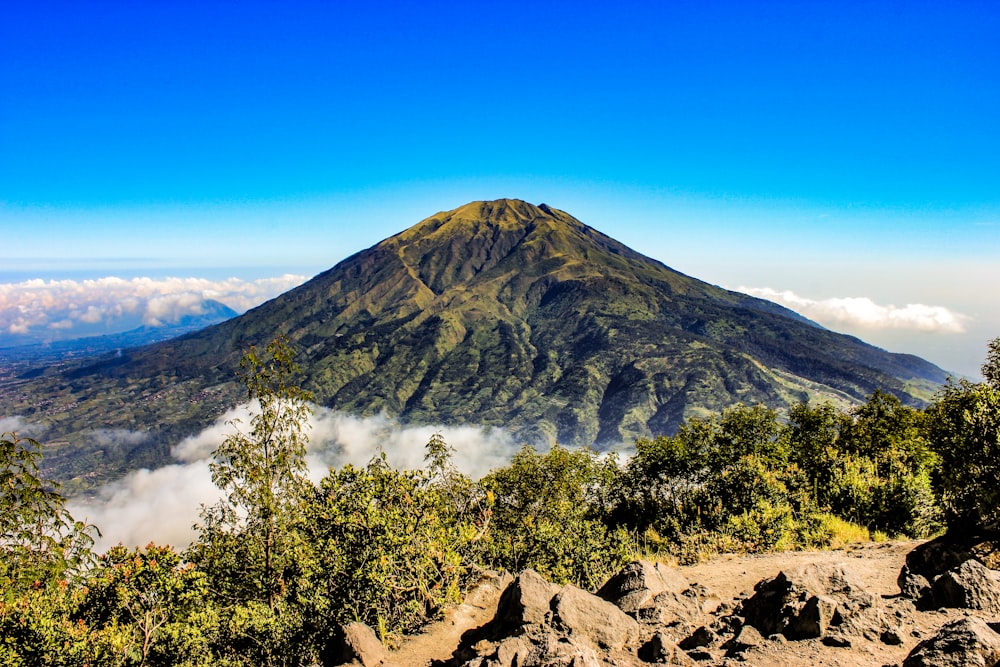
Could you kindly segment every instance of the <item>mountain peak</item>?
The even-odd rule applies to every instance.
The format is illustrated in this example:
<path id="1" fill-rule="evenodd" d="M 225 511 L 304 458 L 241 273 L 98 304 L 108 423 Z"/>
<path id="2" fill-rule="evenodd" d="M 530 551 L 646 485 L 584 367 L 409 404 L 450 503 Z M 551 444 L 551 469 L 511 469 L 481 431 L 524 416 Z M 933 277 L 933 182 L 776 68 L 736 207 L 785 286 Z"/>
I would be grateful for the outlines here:
<path id="1" fill-rule="evenodd" d="M 475 202 L 434 215 L 348 259 L 301 286 L 234 319 L 192 335 L 61 374 L 58 369 L 17 391 L 17 396 L 55 395 L 72 384 L 67 403 L 85 407 L 45 412 L 51 434 L 94 448 L 78 430 L 97 413 L 106 427 L 123 427 L 136 421 L 129 402 L 118 398 L 135 387 L 164 398 L 144 405 L 160 451 L 205 424 L 243 395 L 231 374 L 247 344 L 264 344 L 277 333 L 286 333 L 300 350 L 305 385 L 323 405 L 357 415 L 385 414 L 415 423 L 475 424 L 505 428 L 522 439 L 603 445 L 676 430 L 686 418 L 741 402 L 784 408 L 814 396 L 848 403 L 861 401 L 877 387 L 916 403 L 926 389 L 945 380 L 945 372 L 920 359 L 890 353 L 815 326 L 779 306 L 685 276 L 582 223 L 563 211 L 514 199 Z M 31 416 L 24 406 L 0 392 L 0 411 Z"/>
<path id="2" fill-rule="evenodd" d="M 567 223 L 582 227 L 581 223 L 565 213 L 551 208 L 544 204 L 536 205 L 521 200 L 504 198 L 490 201 L 474 201 L 452 210 L 439 212 L 386 241 L 404 244 L 429 237 L 439 239 L 444 236 L 459 235 L 475 235 L 483 229 L 509 231 L 522 230 L 541 221 Z"/>

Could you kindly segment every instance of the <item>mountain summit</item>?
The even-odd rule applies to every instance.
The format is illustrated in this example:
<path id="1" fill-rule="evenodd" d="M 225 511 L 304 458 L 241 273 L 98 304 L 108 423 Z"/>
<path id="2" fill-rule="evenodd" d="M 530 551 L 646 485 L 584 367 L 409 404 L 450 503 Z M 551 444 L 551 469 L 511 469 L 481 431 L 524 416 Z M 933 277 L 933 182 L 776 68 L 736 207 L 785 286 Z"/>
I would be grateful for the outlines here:
<path id="1" fill-rule="evenodd" d="M 417 423 L 501 426 L 527 440 L 598 446 L 676 430 L 684 419 L 744 401 L 782 408 L 811 397 L 829 397 L 842 402 L 861 401 L 876 388 L 888 391 L 911 403 L 919 403 L 946 373 L 915 356 L 893 354 L 821 327 L 773 303 L 709 285 L 644 256 L 557 209 L 516 200 L 474 202 L 434 216 L 347 259 L 308 282 L 239 317 L 194 334 L 70 371 L 48 372 L 34 382 L 65 387 L 75 406 L 66 413 L 0 401 L 0 409 L 34 420 L 44 417 L 59 435 L 84 434 L 68 422 L 112 427 L 150 430 L 144 452 L 165 451 L 169 441 L 196 430 L 240 398 L 232 371 L 246 345 L 265 343 L 278 333 L 287 333 L 299 350 L 305 385 L 322 405 L 358 415 L 384 414 Z M 156 395 L 157 400 L 122 405 L 99 397 L 119 397 L 127 391 Z"/>

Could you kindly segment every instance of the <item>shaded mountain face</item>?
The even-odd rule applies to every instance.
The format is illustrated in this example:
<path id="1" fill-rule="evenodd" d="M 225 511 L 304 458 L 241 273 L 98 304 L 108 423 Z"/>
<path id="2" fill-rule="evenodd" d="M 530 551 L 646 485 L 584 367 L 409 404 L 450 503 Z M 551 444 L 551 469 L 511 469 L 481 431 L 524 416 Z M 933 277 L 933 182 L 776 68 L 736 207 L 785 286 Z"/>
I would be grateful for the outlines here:
<path id="1" fill-rule="evenodd" d="M 141 465 L 166 456 L 168 444 L 200 427 L 242 397 L 234 376 L 238 359 L 249 344 L 263 345 L 277 333 L 286 333 L 298 349 L 304 384 L 323 405 L 359 415 L 387 414 L 408 422 L 496 426 L 508 429 L 525 440 L 601 446 L 676 430 L 684 419 L 743 402 L 783 408 L 807 398 L 827 397 L 844 402 L 860 401 L 877 388 L 918 404 L 947 375 L 939 368 L 914 356 L 893 354 L 822 328 L 775 304 L 701 282 L 642 255 L 556 209 L 513 200 L 474 203 L 436 215 L 348 259 L 301 286 L 237 318 L 184 337 L 79 368 L 52 369 L 18 386 L 19 400 L 0 399 L 3 412 L 50 423 L 50 435 L 85 437 L 87 427 L 145 429 L 151 436 L 142 446 L 117 454 Z M 46 406 L 32 406 L 25 396 L 65 396 Z M 83 445 L 65 445 L 68 457 Z"/>

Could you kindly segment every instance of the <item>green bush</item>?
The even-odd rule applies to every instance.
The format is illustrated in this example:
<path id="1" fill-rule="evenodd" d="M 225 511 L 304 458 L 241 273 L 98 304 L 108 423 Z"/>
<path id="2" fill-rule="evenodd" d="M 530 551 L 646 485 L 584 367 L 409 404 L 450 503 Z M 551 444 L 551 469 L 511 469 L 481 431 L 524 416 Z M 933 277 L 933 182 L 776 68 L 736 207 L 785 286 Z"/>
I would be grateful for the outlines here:
<path id="1" fill-rule="evenodd" d="M 400 471 L 390 468 L 383 457 L 376 457 L 364 469 L 349 465 L 324 477 L 314 497 L 308 502 L 299 528 L 310 547 L 310 571 L 303 601 L 312 617 L 337 622 L 360 620 L 377 629 L 384 638 L 395 633 L 411 631 L 438 617 L 443 608 L 460 600 L 462 587 L 484 534 L 488 508 L 473 498 L 474 490 L 459 479 L 435 477 L 424 471 Z M 463 487 L 469 491 L 464 499 L 455 497 Z"/>
<path id="2" fill-rule="evenodd" d="M 609 527 L 611 496 L 620 469 L 614 459 L 601 460 L 592 450 L 571 450 L 557 446 L 542 455 L 527 447 L 515 455 L 510 465 L 490 473 L 480 484 L 493 500 L 493 512 L 486 561 L 488 565 L 516 572 L 530 567 L 543 576 L 560 583 L 572 583 L 589 590 L 601 585 L 610 573 L 628 560 L 633 550 L 627 532 Z"/>
<path id="3" fill-rule="evenodd" d="M 1000 388 L 987 383 L 975 384 L 964 380 L 947 384 L 929 411 L 928 434 L 942 460 L 937 485 L 946 512 L 949 529 L 960 531 L 1000 530 Z"/>

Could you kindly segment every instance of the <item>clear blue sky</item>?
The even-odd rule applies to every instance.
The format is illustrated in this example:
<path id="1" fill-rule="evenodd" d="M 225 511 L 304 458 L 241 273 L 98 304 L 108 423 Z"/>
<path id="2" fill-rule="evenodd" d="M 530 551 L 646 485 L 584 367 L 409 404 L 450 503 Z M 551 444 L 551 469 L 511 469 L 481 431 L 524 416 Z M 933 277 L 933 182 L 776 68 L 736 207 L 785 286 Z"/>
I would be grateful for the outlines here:
<path id="1" fill-rule="evenodd" d="M 311 275 L 431 214 L 476 199 L 515 197 L 555 206 L 679 270 L 728 287 L 785 289 L 814 302 L 862 296 L 883 307 L 922 304 L 965 316 L 963 331 L 839 327 L 890 349 L 918 353 L 955 372 L 975 373 L 988 339 L 1000 333 L 1000 4 L 994 2 L 568 2 L 562 3 L 304 2 L 64 2 L 7 0 L 0 11 L 0 282 L 109 275 L 268 276 L 287 271 Z"/>

